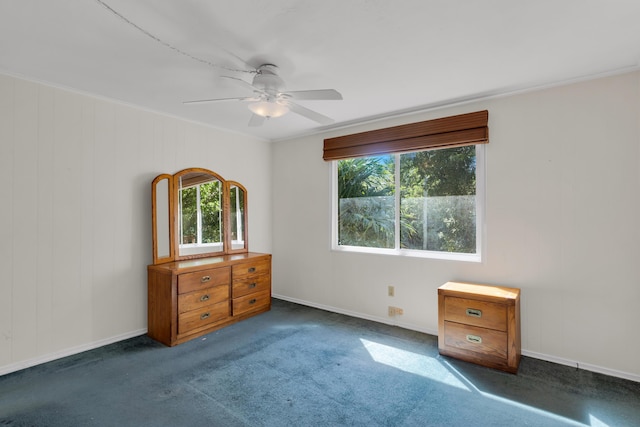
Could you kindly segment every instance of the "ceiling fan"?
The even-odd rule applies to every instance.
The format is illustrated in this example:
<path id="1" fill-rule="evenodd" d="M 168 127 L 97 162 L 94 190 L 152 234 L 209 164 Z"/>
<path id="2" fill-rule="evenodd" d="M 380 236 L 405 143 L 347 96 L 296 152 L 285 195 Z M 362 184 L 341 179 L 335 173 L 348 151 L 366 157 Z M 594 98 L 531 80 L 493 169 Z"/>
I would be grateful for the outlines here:
<path id="1" fill-rule="evenodd" d="M 285 91 L 284 81 L 278 75 L 278 67 L 272 64 L 263 64 L 258 68 L 251 84 L 241 79 L 228 76 L 224 77 L 252 91 L 254 96 L 197 100 L 184 102 L 184 104 L 196 104 L 214 102 L 235 100 L 252 102 L 248 105 L 249 110 L 253 113 L 249 122 L 249 126 L 261 126 L 267 118 L 278 118 L 291 111 L 323 125 L 332 124 L 334 120 L 319 113 L 297 104 L 292 100 L 343 100 L 342 96 L 338 91 L 331 89 L 296 91 Z"/>

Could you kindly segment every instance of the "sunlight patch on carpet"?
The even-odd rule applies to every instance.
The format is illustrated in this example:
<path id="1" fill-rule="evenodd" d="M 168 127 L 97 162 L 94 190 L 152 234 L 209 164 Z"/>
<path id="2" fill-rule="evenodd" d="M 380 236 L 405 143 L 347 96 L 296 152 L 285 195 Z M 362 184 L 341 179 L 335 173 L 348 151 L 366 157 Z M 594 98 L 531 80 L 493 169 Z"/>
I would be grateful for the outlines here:
<path id="1" fill-rule="evenodd" d="M 470 391 L 469 389 L 444 366 L 440 362 L 434 358 L 408 351 L 391 346 L 370 341 L 361 338 L 360 340 L 374 361 L 399 369 L 406 372 L 422 376 L 448 385 Z"/>
<path id="2" fill-rule="evenodd" d="M 592 414 L 589 414 L 590 422 L 590 424 L 589 425 L 593 427 L 610 427 L 610 425 L 604 422 L 596 417 Z"/>
<path id="3" fill-rule="evenodd" d="M 459 377 L 466 382 L 470 390 L 485 397 L 507 405 L 520 408 L 526 411 L 529 411 L 544 417 L 563 423 L 563 425 L 578 426 L 583 426 L 586 425 L 577 421 L 549 411 L 519 402 L 484 391 L 479 388 L 475 385 L 453 366 L 450 364 L 445 362 L 448 367 L 452 372 L 456 372 Z M 592 427 L 601 425 L 598 424 L 592 425 Z"/>

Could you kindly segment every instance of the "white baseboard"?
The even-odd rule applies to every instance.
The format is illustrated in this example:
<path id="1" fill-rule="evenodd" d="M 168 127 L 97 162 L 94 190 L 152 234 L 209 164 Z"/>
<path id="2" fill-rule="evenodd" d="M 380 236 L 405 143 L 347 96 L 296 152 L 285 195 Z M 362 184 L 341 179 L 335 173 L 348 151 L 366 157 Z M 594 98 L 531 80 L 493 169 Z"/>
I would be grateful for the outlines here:
<path id="1" fill-rule="evenodd" d="M 439 331 L 433 330 L 412 324 L 403 322 L 398 322 L 391 319 L 377 316 L 373 316 L 325 305 L 319 304 L 282 295 L 273 294 L 273 297 L 279 299 L 332 312 L 400 327 L 437 336 Z M 523 349 L 522 355 L 529 357 L 554 363 L 573 367 L 614 377 L 640 382 L 640 375 L 575 361 L 541 353 L 530 351 Z"/>
<path id="2" fill-rule="evenodd" d="M 367 320 L 375 321 L 376 322 L 399 327 L 424 333 L 437 336 L 437 331 L 422 327 L 423 326 L 400 321 L 396 318 L 390 318 L 386 317 L 374 316 L 342 309 L 336 307 L 319 304 L 282 295 L 272 294 L 273 297 L 279 299 L 331 312 L 333 312 Z"/>
<path id="3" fill-rule="evenodd" d="M 572 367 L 606 375 L 625 379 L 637 382 L 640 382 L 640 375 L 630 373 L 590 364 L 558 357 L 551 355 L 529 351 L 523 349 L 521 354 L 525 356 L 558 364 Z"/>
<path id="4" fill-rule="evenodd" d="M 147 329 L 145 328 L 100 340 L 52 353 L 15 363 L 3 366 L 0 366 L 0 376 L 4 375 L 41 364 L 94 349 L 110 344 L 138 336 L 143 335 L 147 333 Z"/>

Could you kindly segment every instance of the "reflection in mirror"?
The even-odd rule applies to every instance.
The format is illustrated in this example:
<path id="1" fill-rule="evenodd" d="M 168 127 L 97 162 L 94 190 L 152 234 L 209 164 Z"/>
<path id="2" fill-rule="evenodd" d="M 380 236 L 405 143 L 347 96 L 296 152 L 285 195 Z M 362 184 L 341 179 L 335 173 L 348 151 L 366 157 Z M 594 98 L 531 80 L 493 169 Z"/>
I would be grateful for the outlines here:
<path id="1" fill-rule="evenodd" d="M 222 195 L 223 191 L 222 184 L 216 177 L 202 172 L 191 172 L 180 176 L 178 197 L 179 207 L 179 255 L 184 256 L 220 252 L 224 252 L 223 213 Z"/>
<path id="2" fill-rule="evenodd" d="M 245 249 L 245 232 L 244 228 L 245 220 L 245 199 L 244 190 L 235 185 L 230 185 L 230 219 L 231 241 L 231 250 Z"/>

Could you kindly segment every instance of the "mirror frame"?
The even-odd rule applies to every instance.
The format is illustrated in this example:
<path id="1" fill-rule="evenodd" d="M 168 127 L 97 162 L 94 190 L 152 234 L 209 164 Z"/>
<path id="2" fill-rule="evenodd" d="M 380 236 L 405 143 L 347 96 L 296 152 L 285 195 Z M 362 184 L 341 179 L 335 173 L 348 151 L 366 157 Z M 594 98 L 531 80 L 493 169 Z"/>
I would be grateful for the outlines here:
<path id="1" fill-rule="evenodd" d="M 173 261 L 175 256 L 174 250 L 173 237 L 174 233 L 173 231 L 174 223 L 172 214 L 173 210 L 173 176 L 168 174 L 161 174 L 152 181 L 152 225 L 153 247 L 153 263 L 158 264 Z M 167 179 L 166 197 L 167 203 L 166 210 L 163 216 L 167 217 L 166 232 L 168 233 L 166 245 L 170 248 L 167 256 L 161 256 L 159 253 L 160 248 L 158 224 L 159 211 L 164 210 L 163 206 L 158 206 L 158 198 L 160 195 L 158 188 L 159 184 Z"/>
<path id="2" fill-rule="evenodd" d="M 246 187 L 235 181 L 227 181 L 218 174 L 210 170 L 202 168 L 188 168 L 179 171 L 173 175 L 165 174 L 158 175 L 152 182 L 152 226 L 153 248 L 153 264 L 161 264 L 174 261 L 226 255 L 227 254 L 244 253 L 248 252 L 248 199 Z M 181 256 L 179 251 L 180 241 L 177 230 L 179 229 L 179 205 L 180 177 L 192 172 L 207 173 L 222 183 L 223 251 Z M 244 248 L 232 249 L 231 232 L 230 192 L 233 185 L 239 188 L 244 192 L 244 216 L 242 225 L 244 234 Z M 156 201 L 158 196 L 158 184 L 167 178 L 168 182 L 168 212 L 169 256 L 159 256 L 158 252 L 159 248 L 158 218 L 161 207 L 157 205 Z"/>

